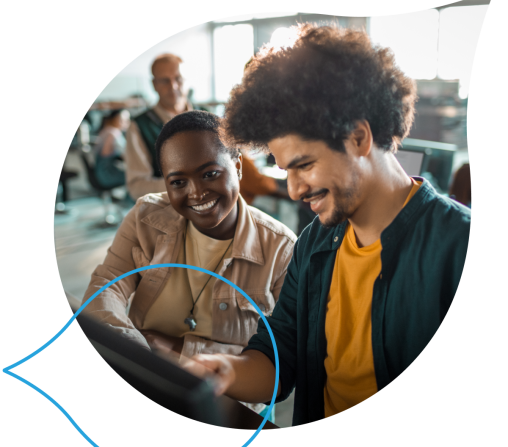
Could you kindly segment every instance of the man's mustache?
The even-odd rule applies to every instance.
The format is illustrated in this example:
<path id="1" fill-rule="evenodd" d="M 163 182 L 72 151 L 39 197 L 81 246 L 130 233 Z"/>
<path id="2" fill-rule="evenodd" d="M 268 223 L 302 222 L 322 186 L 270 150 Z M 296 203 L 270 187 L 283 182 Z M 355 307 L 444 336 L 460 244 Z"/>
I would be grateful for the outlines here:
<path id="1" fill-rule="evenodd" d="M 327 192 L 329 191 L 326 189 L 322 189 L 317 191 L 316 191 L 306 195 L 300 197 L 300 200 L 309 199 L 311 199 Z"/>

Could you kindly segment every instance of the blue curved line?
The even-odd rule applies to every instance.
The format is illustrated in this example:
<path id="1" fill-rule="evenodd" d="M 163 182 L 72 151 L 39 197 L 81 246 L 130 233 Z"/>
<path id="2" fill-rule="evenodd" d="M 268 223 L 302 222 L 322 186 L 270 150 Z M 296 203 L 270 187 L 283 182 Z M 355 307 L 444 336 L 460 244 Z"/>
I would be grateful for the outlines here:
<path id="1" fill-rule="evenodd" d="M 256 431 L 242 447 L 247 447 L 257 436 L 264 426 L 275 403 L 278 388 L 279 378 L 279 360 L 277 347 L 273 333 L 264 315 L 254 301 L 241 289 L 236 285 L 227 279 L 211 271 L 198 267 L 190 265 L 171 263 L 165 263 L 151 265 L 135 269 L 121 275 L 108 283 L 96 292 L 84 303 L 80 307 L 59 332 L 46 343 L 34 352 L 17 362 L 3 369 L 3 372 L 19 380 L 32 388 L 46 398 L 58 408 L 67 418 L 83 437 L 94 447 L 100 447 L 90 439 L 72 418 L 65 409 L 46 393 L 42 390 L 27 380 L 9 371 L 24 363 L 41 352 L 59 338 L 82 311 L 93 299 L 109 287 L 124 278 L 136 273 L 157 268 L 162 268 L 177 267 L 200 271 L 208 274 L 228 284 L 243 295 L 253 306 L 259 314 L 267 328 L 274 348 L 276 373 L 274 390 L 270 404 L 266 415 Z"/>
<path id="2" fill-rule="evenodd" d="M 96 443 L 91 440 L 86 434 L 77 424 L 64 408 L 50 396 L 42 390 L 27 380 L 20 376 L 8 370 L 4 369 L 3 372 L 15 378 L 29 386 L 38 392 L 45 397 L 57 407 L 67 418 L 78 431 L 91 445 L 95 447 L 100 447 Z"/>

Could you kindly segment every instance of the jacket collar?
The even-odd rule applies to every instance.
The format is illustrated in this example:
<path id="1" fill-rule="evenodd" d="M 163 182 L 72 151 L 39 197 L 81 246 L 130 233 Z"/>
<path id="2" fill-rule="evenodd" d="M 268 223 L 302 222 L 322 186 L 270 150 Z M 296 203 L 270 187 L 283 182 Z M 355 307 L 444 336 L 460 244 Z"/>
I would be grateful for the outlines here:
<path id="1" fill-rule="evenodd" d="M 160 102 L 159 101 L 156 106 L 153 109 L 154 111 L 164 123 L 166 123 L 172 119 L 176 115 L 171 112 L 168 111 L 161 106 Z"/>
<path id="2" fill-rule="evenodd" d="M 437 193 L 430 183 L 425 178 L 419 177 L 412 177 L 417 181 L 422 182 L 421 186 L 406 206 L 401 211 L 381 234 L 382 244 L 383 248 L 390 247 L 394 241 L 398 240 L 402 234 L 406 231 L 413 219 L 418 217 L 422 209 L 437 196 Z M 313 226 L 317 225 L 320 227 L 317 234 L 317 243 L 315 244 L 313 252 L 336 251 L 342 242 L 348 222 L 344 222 L 332 228 L 324 228 L 317 220 L 317 215 L 313 222 Z"/>
<path id="3" fill-rule="evenodd" d="M 384 250 L 389 249 L 401 239 L 411 227 L 415 220 L 420 217 L 426 207 L 438 197 L 438 194 L 429 181 L 422 177 L 418 177 L 414 176 L 413 179 L 421 183 L 420 187 L 411 199 L 388 226 L 381 234 L 381 240 Z"/>
<path id="4" fill-rule="evenodd" d="M 238 203 L 238 217 L 232 250 L 232 258 L 244 259 L 251 262 L 261 265 L 265 263 L 257 224 L 243 198 L 239 194 Z M 172 234 L 184 231 L 187 223 L 186 219 L 177 213 L 169 203 L 166 192 L 162 194 L 155 196 L 156 200 L 152 200 L 152 196 L 146 196 L 143 200 L 144 202 L 153 203 L 164 207 L 148 214 L 140 221 L 166 234 Z"/>

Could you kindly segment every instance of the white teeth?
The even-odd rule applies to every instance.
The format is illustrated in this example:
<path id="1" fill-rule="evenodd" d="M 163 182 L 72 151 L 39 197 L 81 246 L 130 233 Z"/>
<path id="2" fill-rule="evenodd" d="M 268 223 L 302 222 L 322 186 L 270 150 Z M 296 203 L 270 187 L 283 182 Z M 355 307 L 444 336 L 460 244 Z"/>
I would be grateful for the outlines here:
<path id="1" fill-rule="evenodd" d="M 325 195 L 321 195 L 319 196 L 313 200 L 310 201 L 310 204 L 315 204 L 321 200 L 324 196 Z"/>
<path id="2" fill-rule="evenodd" d="M 210 202 L 206 203 L 202 205 L 195 206 L 191 206 L 192 209 L 198 211 L 203 211 L 208 209 L 214 206 L 217 201 L 217 199 Z"/>

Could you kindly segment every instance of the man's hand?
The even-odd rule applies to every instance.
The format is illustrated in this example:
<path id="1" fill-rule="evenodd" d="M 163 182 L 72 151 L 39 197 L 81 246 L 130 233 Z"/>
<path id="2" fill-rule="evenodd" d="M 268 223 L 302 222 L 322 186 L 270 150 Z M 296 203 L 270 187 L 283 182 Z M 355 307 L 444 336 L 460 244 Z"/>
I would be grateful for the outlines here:
<path id="1" fill-rule="evenodd" d="M 144 336 L 153 352 L 162 356 L 163 357 L 168 357 L 173 358 L 175 354 L 180 354 L 182 350 L 183 346 L 183 338 L 168 336 L 159 332 L 151 330 L 142 330 L 141 332 L 143 336 Z"/>
<path id="2" fill-rule="evenodd" d="M 230 397 L 243 402 L 256 403 L 268 402 L 272 398 L 275 382 L 275 368 L 270 359 L 260 351 L 249 350 L 238 356 L 223 354 L 206 355 L 202 354 L 180 362 L 183 367 L 195 375 L 202 378 L 211 378 L 215 384 L 215 394 L 225 394 Z M 280 395 L 280 381 L 277 394 Z"/>
<path id="3" fill-rule="evenodd" d="M 211 378 L 214 384 L 214 390 L 216 395 L 220 395 L 224 394 L 236 379 L 236 373 L 229 359 L 230 356 L 220 354 L 210 355 L 201 354 L 193 356 L 191 359 L 182 360 L 181 365 L 188 371 L 201 378 Z"/>

